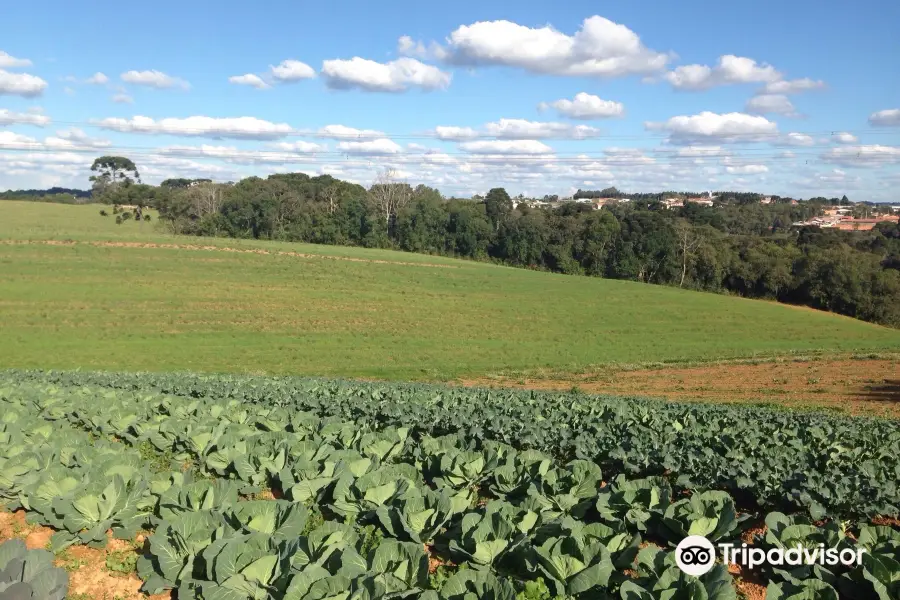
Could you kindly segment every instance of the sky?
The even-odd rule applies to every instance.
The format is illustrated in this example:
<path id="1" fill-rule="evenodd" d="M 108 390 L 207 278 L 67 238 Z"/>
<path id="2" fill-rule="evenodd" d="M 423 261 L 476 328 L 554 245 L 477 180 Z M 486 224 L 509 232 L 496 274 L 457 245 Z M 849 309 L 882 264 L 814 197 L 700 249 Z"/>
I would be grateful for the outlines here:
<path id="1" fill-rule="evenodd" d="M 177 176 L 228 181 L 285 172 L 328 174 L 367 186 L 379 177 L 436 187 L 445 195 L 469 196 L 498 186 L 531 197 L 613 186 L 629 192 L 741 190 L 801 198 L 848 195 L 852 201 L 900 202 L 900 36 L 900 3 L 887 0 L 850 3 L 833 1 L 681 2 L 530 1 L 460 0 L 431 8 L 420 1 L 335 0 L 331 2 L 158 0 L 148 5 L 95 0 L 89 3 L 45 0 L 39 13 L 26 3 L 6 3 L 0 46 L 0 190 L 60 186 L 87 189 L 90 165 L 97 156 L 112 154 L 134 159 L 146 184 Z"/>

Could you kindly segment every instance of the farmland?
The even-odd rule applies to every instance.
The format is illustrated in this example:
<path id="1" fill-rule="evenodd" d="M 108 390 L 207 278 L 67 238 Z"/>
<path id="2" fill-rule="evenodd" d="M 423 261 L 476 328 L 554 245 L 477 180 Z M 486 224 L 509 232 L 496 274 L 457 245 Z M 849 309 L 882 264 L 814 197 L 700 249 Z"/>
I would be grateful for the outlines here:
<path id="1" fill-rule="evenodd" d="M 3 202 L 0 225 L 0 370 L 0 415 L 0 544 L 0 556 L 0 574 L 28 564 L 31 589 L 54 598 L 124 598 L 346 600 L 554 600 L 692 598 L 838 598 L 894 600 L 900 584 L 900 434 L 894 420 L 782 409 L 820 406 L 896 418 L 895 370 L 900 331 L 802 308 L 636 283 L 561 275 L 385 250 L 171 236 L 154 226 L 100 217 L 99 207 Z M 676 566 L 674 546 L 689 533 L 764 550 L 804 545 L 866 551 L 863 563 L 786 570 L 719 564 L 700 578 L 686 575 Z M 732 401 L 720 404 L 663 403 L 633 395 L 681 398 Z"/>
<path id="2" fill-rule="evenodd" d="M 0 377 L 3 436 L 12 452 L 0 462 L 0 496 L 13 508 L 25 508 L 31 522 L 54 529 L 47 546 L 58 554 L 77 546 L 106 548 L 108 533 L 128 542 L 149 534 L 135 566 L 146 593 L 178 592 L 178 598 L 326 598 L 350 592 L 366 598 L 620 598 L 699 597 L 725 599 L 765 590 L 769 598 L 802 597 L 894 598 L 898 590 L 900 531 L 890 526 L 897 514 L 900 434 L 892 422 L 796 414 L 738 407 L 701 407 L 624 399 L 298 379 L 72 373 L 8 372 Z M 818 544 L 866 551 L 861 565 L 753 573 L 732 572 L 721 564 L 699 578 L 682 575 L 674 561 L 673 545 L 690 533 L 765 549 Z"/>
<path id="3" fill-rule="evenodd" d="M 0 205 L 0 336 L 0 366 L 24 368 L 80 368 L 108 370 L 234 372 L 440 381 L 538 369 L 580 371 L 593 365 L 704 361 L 727 358 L 769 356 L 812 351 L 875 352 L 900 350 L 900 331 L 805 309 L 632 282 L 565 276 L 392 251 L 205 238 L 180 238 L 159 233 L 151 223 L 118 225 L 98 215 L 99 207 L 7 202 Z"/>

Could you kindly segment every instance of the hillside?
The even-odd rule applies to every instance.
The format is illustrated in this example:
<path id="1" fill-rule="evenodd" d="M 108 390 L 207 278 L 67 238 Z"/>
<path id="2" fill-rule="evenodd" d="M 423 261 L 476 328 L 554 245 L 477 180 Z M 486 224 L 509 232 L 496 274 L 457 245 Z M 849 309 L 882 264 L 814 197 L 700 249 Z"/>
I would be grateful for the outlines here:
<path id="1" fill-rule="evenodd" d="M 76 368 L 112 370 L 176 370 L 281 373 L 421 379 L 439 379 L 542 368 L 574 370 L 601 363 L 630 363 L 719 359 L 815 350 L 842 351 L 900 349 L 900 331 L 815 311 L 757 301 L 628 282 L 559 275 L 407 253 L 351 248 L 168 236 L 151 223 L 118 225 L 98 215 L 100 207 L 7 202 L 0 206 L 0 337 L 0 366 L 20 368 Z"/>

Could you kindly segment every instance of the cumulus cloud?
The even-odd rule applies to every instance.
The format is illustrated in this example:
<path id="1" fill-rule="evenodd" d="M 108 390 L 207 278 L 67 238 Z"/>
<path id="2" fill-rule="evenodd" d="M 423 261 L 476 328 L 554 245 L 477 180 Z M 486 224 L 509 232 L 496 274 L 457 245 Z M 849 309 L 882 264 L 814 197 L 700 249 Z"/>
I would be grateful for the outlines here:
<path id="1" fill-rule="evenodd" d="M 824 161 L 835 163 L 850 167 L 869 167 L 900 163 L 900 147 L 881 145 L 861 145 L 832 148 L 821 156 Z"/>
<path id="2" fill-rule="evenodd" d="M 781 143 L 793 146 L 811 146 L 815 145 L 815 141 L 813 137 L 809 135 L 795 132 L 790 132 L 781 139 Z"/>
<path id="3" fill-rule="evenodd" d="M 34 138 L 9 131 L 0 131 L 0 148 L 7 149 L 32 149 L 40 146 L 40 142 Z"/>
<path id="4" fill-rule="evenodd" d="M 761 174 L 769 172 L 769 169 L 766 165 L 752 164 L 737 166 L 727 166 L 726 171 L 730 174 L 752 175 Z"/>
<path id="5" fill-rule="evenodd" d="M 0 126 L 5 126 L 19 124 L 25 124 L 43 127 L 51 122 L 50 118 L 42 114 L 29 112 L 25 113 L 21 113 L 13 112 L 7 109 L 0 109 Z"/>
<path id="6" fill-rule="evenodd" d="M 123 93 L 118 93 L 111 97 L 112 102 L 116 103 L 127 104 L 133 104 L 133 99 L 130 95 Z"/>
<path id="7" fill-rule="evenodd" d="M 773 66 L 766 64 L 759 64 L 753 59 L 731 55 L 724 55 L 720 57 L 718 65 L 714 67 L 696 64 L 680 66 L 664 75 L 665 80 L 669 82 L 675 88 L 685 90 L 704 90 L 712 87 L 731 84 L 754 83 L 764 83 L 778 81 L 782 76 Z"/>
<path id="8" fill-rule="evenodd" d="M 504 139 L 544 139 L 551 138 L 584 139 L 600 136 L 601 131 L 595 128 L 585 125 L 574 126 L 569 124 L 552 122 L 535 122 L 522 119 L 500 119 L 500 120 L 486 124 L 484 128 L 486 136 Z"/>
<path id="9" fill-rule="evenodd" d="M 0 69 L 0 95 L 14 95 L 28 98 L 40 96 L 47 87 L 47 82 L 39 77 L 24 73 L 13 73 Z"/>
<path id="10" fill-rule="evenodd" d="M 401 153 L 404 149 L 392 140 L 385 138 L 363 141 L 340 142 L 337 147 L 340 152 L 351 154 L 378 155 L 389 155 Z"/>
<path id="11" fill-rule="evenodd" d="M 191 85 L 186 81 L 169 75 L 163 72 L 156 70 L 150 70 L 140 71 L 132 70 L 121 74 L 121 80 L 127 83 L 159 89 L 170 89 L 174 88 L 189 89 Z"/>
<path id="12" fill-rule="evenodd" d="M 216 146 L 212 145 L 190 146 L 171 146 L 160 149 L 160 153 L 167 155 L 198 158 L 212 158 L 219 159 L 232 164 L 295 164 L 303 162 L 306 158 L 302 155 L 309 154 L 315 151 L 310 146 L 320 150 L 320 146 L 306 142 L 304 142 L 307 146 L 295 146 L 291 144 L 283 144 L 279 151 L 249 150 L 239 149 L 233 146 Z"/>
<path id="13" fill-rule="evenodd" d="M 270 71 L 273 78 L 281 82 L 293 82 L 305 79 L 314 78 L 316 74 L 314 69 L 308 65 L 298 60 L 289 59 L 283 61 L 277 66 L 270 66 Z"/>
<path id="14" fill-rule="evenodd" d="M 825 82 L 820 80 L 813 80 L 809 78 L 802 78 L 804 79 L 774 81 L 766 84 L 762 91 L 766 94 L 794 94 L 810 90 L 821 89 L 825 87 Z"/>
<path id="15" fill-rule="evenodd" d="M 835 143 L 844 144 L 853 144 L 858 142 L 858 137 L 848 132 L 839 132 L 832 135 L 832 139 Z"/>
<path id="16" fill-rule="evenodd" d="M 543 103 L 538 107 L 545 110 L 548 106 L 554 108 L 561 114 L 569 118 L 586 120 L 617 117 L 622 117 L 624 113 L 624 107 L 622 103 L 603 99 L 581 91 L 572 100 L 566 99 L 560 99 L 550 103 Z"/>
<path id="17" fill-rule="evenodd" d="M 443 60 L 446 56 L 446 51 L 438 44 L 432 41 L 427 47 L 423 42 L 414 40 L 409 36 L 404 35 L 399 38 L 397 48 L 398 54 L 423 59 L 432 59 Z"/>
<path id="18" fill-rule="evenodd" d="M 797 116 L 795 108 L 790 100 L 786 95 L 772 94 L 764 94 L 750 98 L 746 104 L 745 110 L 749 113 L 762 114 L 778 114 L 786 116 Z"/>
<path id="19" fill-rule="evenodd" d="M 7 131 L 0 131 L 0 148 L 5 149 L 41 151 L 59 151 L 65 153 L 57 156 L 64 156 L 67 163 L 82 162 L 86 160 L 83 156 L 78 156 L 77 151 L 87 151 L 110 146 L 110 141 L 90 137 L 81 130 L 74 128 L 58 131 L 56 136 L 50 136 L 41 141 L 37 139 Z M 27 161 L 28 156 L 21 159 Z"/>
<path id="20" fill-rule="evenodd" d="M 479 133 L 475 129 L 468 127 L 444 126 L 437 126 L 435 129 L 435 136 L 442 140 L 455 141 L 473 139 L 479 137 Z"/>
<path id="21" fill-rule="evenodd" d="M 721 114 L 705 111 L 697 115 L 673 117 L 664 122 L 646 122 L 645 127 L 649 130 L 669 132 L 671 141 L 681 143 L 697 140 L 732 142 L 749 142 L 769 140 L 778 132 L 777 124 L 761 116 L 755 116 L 742 113 L 731 113 Z"/>
<path id="22" fill-rule="evenodd" d="M 529 155 L 535 155 L 548 154 L 552 153 L 552 148 L 543 143 L 536 140 L 491 140 L 489 141 L 472 141 L 459 144 L 459 148 L 466 152 L 474 154 Z"/>
<path id="23" fill-rule="evenodd" d="M 47 137 L 44 141 L 46 147 L 64 150 L 90 149 L 99 148 L 103 148 L 111 146 L 111 141 L 104 139 L 89 137 L 83 130 L 75 127 L 57 131 L 55 137 Z"/>
<path id="24" fill-rule="evenodd" d="M 312 142 L 302 141 L 296 141 L 294 142 L 279 142 L 269 145 L 273 148 L 286 152 L 291 152 L 304 154 L 309 153 L 321 152 L 327 149 L 326 147 Z"/>
<path id="25" fill-rule="evenodd" d="M 332 139 L 372 139 L 385 137 L 385 133 L 377 130 L 359 129 L 342 125 L 328 125 L 321 128 L 315 132 L 316 137 Z"/>
<path id="26" fill-rule="evenodd" d="M 20 68 L 32 66 L 32 60 L 17 58 L 3 51 L 0 51 L 0 69 L 7 68 Z"/>
<path id="27" fill-rule="evenodd" d="M 257 89 L 266 89 L 270 87 L 270 85 L 257 75 L 253 74 L 243 74 L 245 75 L 233 76 L 228 78 L 229 83 L 240 85 L 244 85 L 256 88 Z"/>
<path id="28" fill-rule="evenodd" d="M 405 57 L 386 63 L 382 63 L 357 57 L 347 60 L 327 60 L 323 62 L 322 73 L 326 80 L 326 85 L 333 89 L 358 89 L 371 92 L 383 92 L 396 93 L 403 92 L 415 87 L 428 91 L 448 88 L 452 76 L 434 66 L 425 64 L 416 59 Z"/>
<path id="29" fill-rule="evenodd" d="M 178 136 L 195 136 L 215 138 L 272 139 L 282 138 L 294 132 L 286 123 L 274 123 L 253 117 L 218 118 L 205 116 L 193 116 L 185 118 L 166 118 L 158 120 L 143 116 L 136 116 L 130 119 L 110 118 L 95 121 L 96 125 L 105 129 L 129 133 L 162 134 Z"/>
<path id="30" fill-rule="evenodd" d="M 873 113 L 868 119 L 870 124 L 874 126 L 900 126 L 900 109 L 886 109 L 888 110 L 883 110 Z"/>
<path id="31" fill-rule="evenodd" d="M 85 83 L 95 85 L 104 85 L 109 82 L 109 78 L 103 72 L 98 72 L 85 80 Z"/>
<path id="32" fill-rule="evenodd" d="M 593 16 L 584 20 L 580 29 L 570 36 L 549 26 L 533 28 L 505 20 L 477 22 L 459 27 L 448 36 L 444 59 L 454 64 L 476 66 L 483 65 L 518 67 L 535 73 L 568 76 L 587 76 L 608 77 L 651 73 L 664 69 L 670 56 L 649 49 L 643 45 L 638 35 L 627 27 L 600 16 Z"/>

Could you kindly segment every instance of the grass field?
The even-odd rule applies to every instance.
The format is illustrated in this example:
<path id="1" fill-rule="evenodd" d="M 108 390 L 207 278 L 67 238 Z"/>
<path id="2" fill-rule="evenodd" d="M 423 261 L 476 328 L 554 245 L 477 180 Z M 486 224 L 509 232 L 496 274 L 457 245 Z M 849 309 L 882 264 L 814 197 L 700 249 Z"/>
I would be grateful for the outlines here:
<path id="1" fill-rule="evenodd" d="M 557 275 L 399 252 L 308 245 L 168 236 L 149 223 L 116 225 L 111 217 L 99 217 L 99 205 L 77 206 L 2 201 L 0 205 L 0 367 L 284 373 L 410 379 L 442 379 L 535 369 L 578 370 L 595 364 L 704 360 L 822 350 L 838 352 L 900 350 L 900 331 L 807 309 L 629 282 Z"/>

